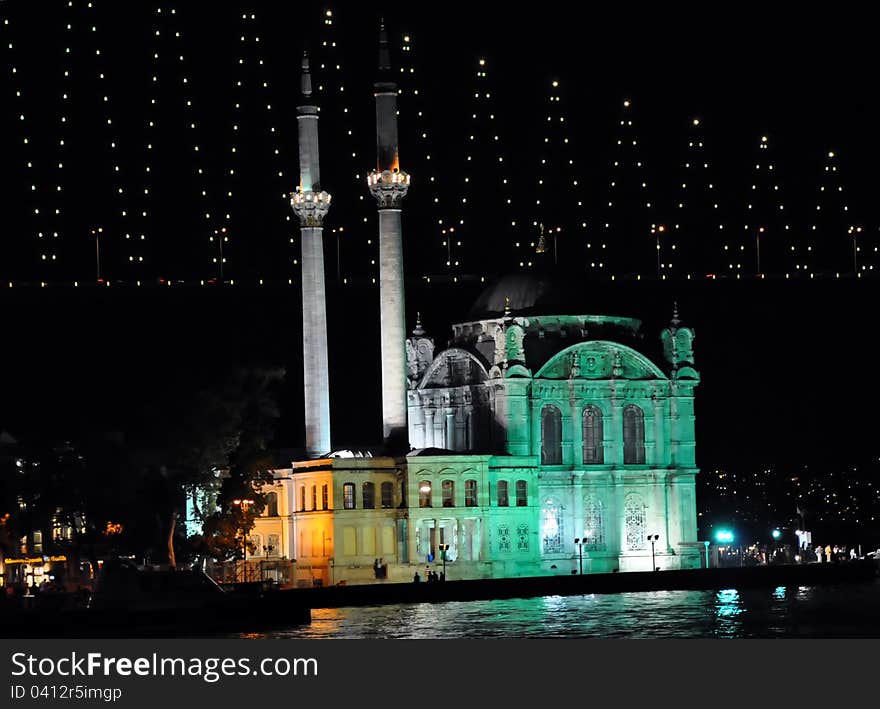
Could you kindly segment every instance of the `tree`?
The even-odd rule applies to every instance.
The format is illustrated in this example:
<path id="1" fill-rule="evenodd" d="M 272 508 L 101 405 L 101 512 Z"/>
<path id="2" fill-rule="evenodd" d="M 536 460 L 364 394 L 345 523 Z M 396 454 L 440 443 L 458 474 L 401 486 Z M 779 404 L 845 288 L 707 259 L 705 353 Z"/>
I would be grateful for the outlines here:
<path id="1" fill-rule="evenodd" d="M 279 414 L 276 398 L 277 385 L 283 381 L 284 369 L 252 365 L 218 372 L 205 372 L 185 383 L 174 382 L 173 389 L 146 404 L 133 437 L 135 463 L 140 472 L 145 503 L 151 505 L 156 527 L 163 539 L 169 565 L 177 566 L 175 543 L 178 536 L 178 517 L 185 508 L 185 494 L 188 489 L 217 485 L 217 471 L 229 471 L 229 476 L 242 486 L 246 486 L 265 471 L 266 449 Z M 265 502 L 261 499 L 253 511 L 257 515 Z"/>

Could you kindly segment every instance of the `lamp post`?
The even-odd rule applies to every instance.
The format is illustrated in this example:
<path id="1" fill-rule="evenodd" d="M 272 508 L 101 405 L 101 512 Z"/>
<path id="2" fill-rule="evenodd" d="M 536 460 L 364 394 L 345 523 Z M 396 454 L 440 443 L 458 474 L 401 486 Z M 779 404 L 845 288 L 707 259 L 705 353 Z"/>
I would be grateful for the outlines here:
<path id="1" fill-rule="evenodd" d="M 661 245 L 660 240 L 660 234 L 665 231 L 665 225 L 652 225 L 651 232 L 655 235 L 657 266 L 657 275 L 659 279 L 661 277 L 662 265 Z"/>
<path id="2" fill-rule="evenodd" d="M 103 232 L 103 227 L 98 227 L 91 230 L 91 234 L 95 237 L 96 255 L 96 281 L 101 283 L 100 264 L 100 237 Z"/>
<path id="3" fill-rule="evenodd" d="M 441 554 L 443 564 L 442 571 L 443 579 L 445 582 L 446 576 L 446 564 L 447 552 L 450 546 L 449 544 L 440 544 L 438 548 Z"/>
<path id="4" fill-rule="evenodd" d="M 242 582 L 245 581 L 247 542 L 247 538 L 245 533 L 244 518 L 246 516 L 248 507 L 254 503 L 254 500 L 250 499 L 234 499 L 233 504 L 241 508 L 242 512 L 242 524 L 241 528 L 242 534 L 242 549 L 243 553 L 242 562 Z"/>
<path id="5" fill-rule="evenodd" d="M 648 535 L 647 539 L 651 542 L 652 558 L 652 572 L 657 570 L 655 563 L 655 543 L 659 541 L 660 535 L 658 534 L 654 534 L 652 535 Z"/>
<path id="6" fill-rule="evenodd" d="M 266 557 L 264 566 L 262 570 L 261 576 L 261 580 L 265 581 L 265 569 L 268 564 L 269 556 L 274 550 L 274 545 L 268 544 L 270 545 L 263 545 L 263 550 Z"/>
<path id="7" fill-rule="evenodd" d="M 583 545 L 587 543 L 587 538 L 582 539 L 578 538 L 575 538 L 574 543 L 578 547 L 579 559 L 579 574 L 582 575 L 583 573 L 583 563 L 582 551 Z"/>

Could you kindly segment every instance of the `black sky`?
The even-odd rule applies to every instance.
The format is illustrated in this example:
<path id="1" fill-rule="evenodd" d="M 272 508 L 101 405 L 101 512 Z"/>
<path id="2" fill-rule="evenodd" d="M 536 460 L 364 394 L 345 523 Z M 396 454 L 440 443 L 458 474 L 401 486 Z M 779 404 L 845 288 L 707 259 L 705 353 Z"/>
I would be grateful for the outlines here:
<path id="1" fill-rule="evenodd" d="M 13 0 L 1 8 L 15 22 L 2 79 L 3 226 L 0 241 L 0 276 L 17 284 L 0 292 L 5 329 L 0 424 L 21 433 L 45 428 L 66 436 L 94 426 L 111 426 L 147 392 L 163 385 L 172 397 L 175 383 L 200 366 L 262 359 L 286 365 L 290 373 L 278 445 L 299 446 L 302 437 L 296 228 L 280 195 L 295 183 L 298 55 L 308 43 L 317 63 L 323 3 L 94 3 L 29 3 Z M 363 170 L 373 164 L 372 88 L 377 18 L 383 13 L 393 37 L 411 32 L 439 175 L 447 195 L 455 195 L 466 131 L 463 108 L 476 57 L 488 57 L 511 161 L 520 173 L 530 170 L 541 148 L 536 129 L 548 80 L 559 77 L 591 199 L 603 184 L 622 97 L 634 99 L 649 172 L 661 195 L 673 182 L 691 116 L 704 120 L 714 168 L 730 202 L 741 201 L 757 136 L 772 135 L 796 220 L 808 220 L 822 157 L 830 147 L 839 152 L 851 201 L 873 233 L 879 227 L 872 192 L 878 155 L 872 24 L 857 6 L 815 10 L 803 6 L 765 7 L 755 3 L 639 5 L 476 3 L 345 3 L 334 6 L 354 135 L 349 143 L 340 109 L 324 94 L 321 141 L 324 182 L 336 199 L 328 228 L 348 224 L 341 271 L 359 284 L 335 284 L 333 239 L 328 237 L 333 417 L 337 440 L 352 445 L 376 442 L 379 426 L 376 300 L 366 242 L 375 228 L 374 208 L 352 172 L 351 147 Z M 676 300 L 697 332 L 696 353 L 704 381 L 698 393 L 699 462 L 707 466 L 857 459 L 872 455 L 872 424 L 864 404 L 877 393 L 871 372 L 873 329 L 869 314 L 879 292 L 873 282 L 611 284 L 583 280 L 599 311 L 642 317 L 648 337 L 655 337 Z M 420 276 L 444 270 L 425 182 L 424 147 L 416 142 L 414 103 L 401 96 L 401 154 L 415 180 L 405 211 L 409 320 L 419 310 L 440 342 L 480 292 L 481 283 L 426 285 Z M 149 136 L 155 135 L 146 267 L 127 265 L 105 118 L 108 94 L 130 211 L 137 211 Z M 58 262 L 43 264 L 34 232 L 56 222 L 34 220 L 33 207 L 52 205 L 62 87 L 71 89 Z M 198 192 L 207 184 L 211 212 L 231 211 L 234 234 L 228 274 L 249 286 L 201 290 L 198 281 L 216 276 Z M 466 272 L 488 279 L 506 268 L 507 237 L 489 208 L 474 217 Z M 227 181 L 241 31 L 262 37 L 245 76 L 236 181 Z M 71 288 L 94 278 L 94 254 L 89 227 L 105 223 L 104 272 L 113 280 L 143 279 L 144 287 Z M 154 8 L 177 9 L 173 23 L 163 16 L 158 110 L 150 105 Z M 63 47 L 70 38 L 76 51 L 73 77 L 65 85 Z M 207 178 L 196 177 L 191 146 L 196 140 Z M 273 117 L 263 111 L 261 79 L 268 79 Z M 37 162 L 37 197 L 29 190 L 28 158 Z M 187 280 L 187 286 L 148 287 L 160 277 Z M 21 107 L 32 143 L 22 146 Z M 241 24 L 242 11 L 258 15 L 257 25 Z M 153 109 L 157 115 L 154 135 L 145 128 Z M 68 11 L 76 21 L 70 37 L 64 27 Z M 262 276 L 276 284 L 261 290 L 255 281 Z M 65 284 L 38 288 L 40 280 Z"/>

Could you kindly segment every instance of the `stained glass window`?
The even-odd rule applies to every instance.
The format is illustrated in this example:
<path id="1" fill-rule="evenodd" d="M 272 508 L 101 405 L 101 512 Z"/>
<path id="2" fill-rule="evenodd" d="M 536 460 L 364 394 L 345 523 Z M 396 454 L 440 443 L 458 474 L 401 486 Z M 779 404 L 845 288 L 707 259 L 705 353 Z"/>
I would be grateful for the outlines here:
<path id="1" fill-rule="evenodd" d="M 586 541 L 585 549 L 592 551 L 603 551 L 606 549 L 603 507 L 602 503 L 594 496 L 588 496 L 585 501 L 585 523 L 583 537 Z"/>
<path id="2" fill-rule="evenodd" d="M 558 502 L 554 499 L 550 498 L 545 501 L 542 513 L 542 543 L 544 553 L 557 553 L 562 552 L 563 548 L 562 534 L 563 532 L 562 517 L 562 509 Z"/>
<path id="3" fill-rule="evenodd" d="M 637 550 L 644 549 L 646 544 L 645 540 L 646 510 L 642 497 L 637 493 L 631 493 L 626 496 L 624 509 L 625 515 L 626 547 L 630 550 Z"/>

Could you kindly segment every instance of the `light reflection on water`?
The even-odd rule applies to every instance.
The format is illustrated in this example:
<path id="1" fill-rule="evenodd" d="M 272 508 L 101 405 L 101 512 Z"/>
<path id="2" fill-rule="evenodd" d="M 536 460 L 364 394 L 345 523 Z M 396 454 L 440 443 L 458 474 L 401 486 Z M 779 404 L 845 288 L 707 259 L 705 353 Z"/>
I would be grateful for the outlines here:
<path id="1" fill-rule="evenodd" d="M 678 638 L 701 637 L 732 638 L 787 637 L 880 637 L 880 583 L 833 587 L 784 587 L 757 589 L 706 591 L 665 591 L 464 602 L 409 604 L 369 607 L 313 610 L 311 625 L 244 637 L 297 638 L 535 638 Z"/>

